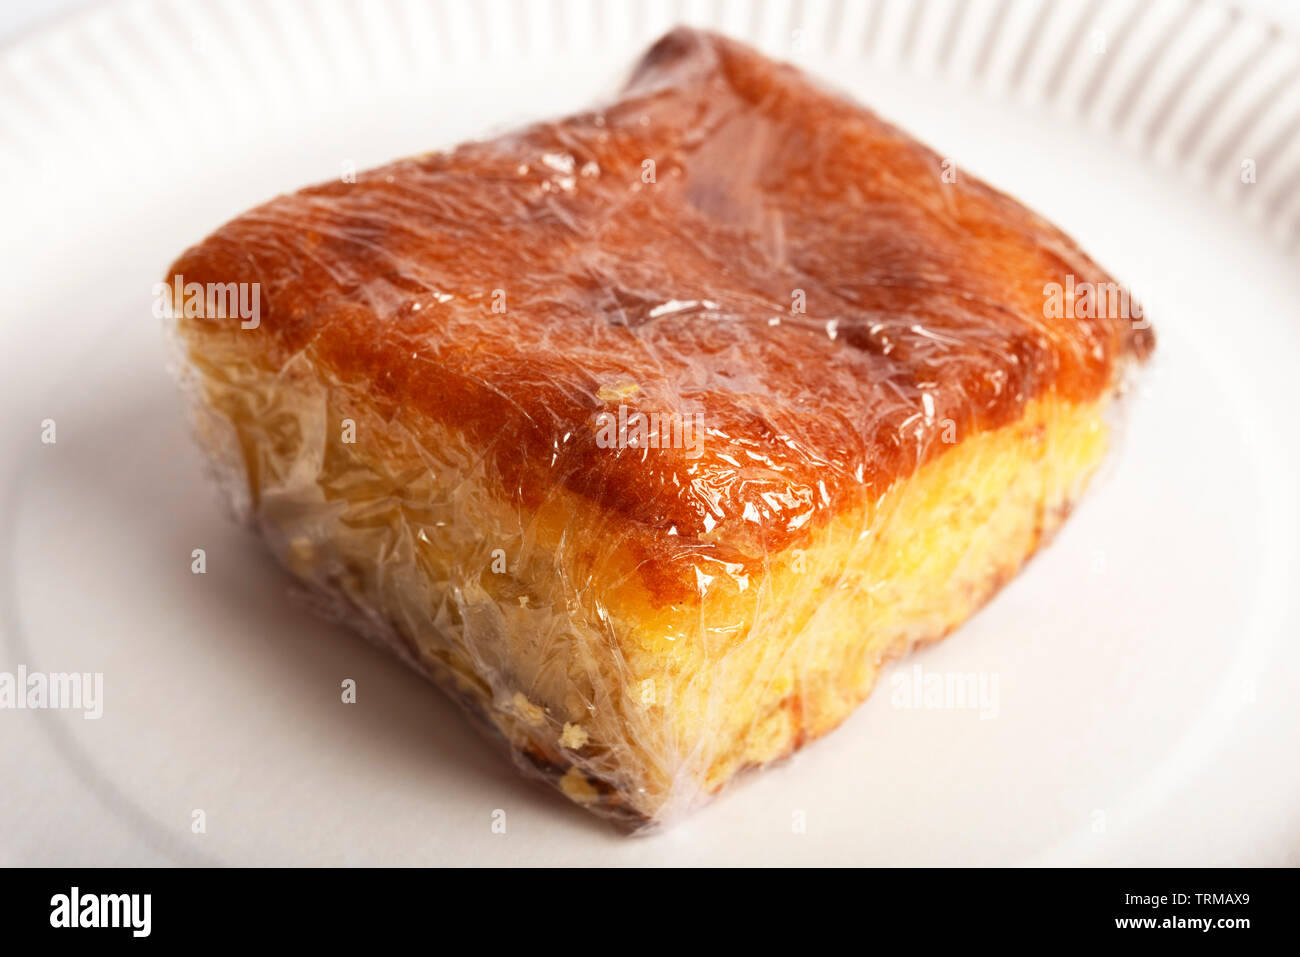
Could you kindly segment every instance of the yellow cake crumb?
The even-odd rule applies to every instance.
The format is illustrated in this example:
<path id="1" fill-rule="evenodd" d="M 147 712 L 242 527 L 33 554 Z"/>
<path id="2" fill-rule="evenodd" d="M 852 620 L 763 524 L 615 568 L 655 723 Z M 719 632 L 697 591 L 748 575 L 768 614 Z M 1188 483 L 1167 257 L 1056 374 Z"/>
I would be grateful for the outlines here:
<path id="1" fill-rule="evenodd" d="M 598 794 L 585 775 L 576 767 L 571 767 L 559 781 L 560 788 L 565 795 L 578 804 L 586 806 L 595 802 L 598 798 Z"/>
<path id="2" fill-rule="evenodd" d="M 544 723 L 545 715 L 543 709 L 534 704 L 522 693 L 517 692 L 513 697 L 512 703 L 515 714 L 531 727 L 539 727 Z"/>
<path id="3" fill-rule="evenodd" d="M 582 748 L 587 742 L 589 738 L 588 733 L 579 725 L 566 722 L 561 735 L 560 742 L 563 747 L 574 750 Z"/>

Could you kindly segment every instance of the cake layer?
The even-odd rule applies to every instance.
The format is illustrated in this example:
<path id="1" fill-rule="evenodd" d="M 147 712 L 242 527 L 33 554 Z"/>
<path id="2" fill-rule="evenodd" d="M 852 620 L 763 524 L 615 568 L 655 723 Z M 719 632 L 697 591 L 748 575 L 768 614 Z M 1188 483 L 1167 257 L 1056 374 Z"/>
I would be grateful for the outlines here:
<path id="1" fill-rule="evenodd" d="M 480 446 L 432 421 L 388 417 L 371 397 L 335 379 L 301 355 L 281 368 L 268 368 L 245 334 L 182 321 L 201 411 L 200 435 L 224 467 L 229 487 L 254 490 L 247 511 L 283 563 L 350 619 L 450 690 L 504 737 L 525 768 L 552 778 L 573 799 L 633 823 L 662 823 L 713 793 L 743 767 L 766 764 L 836 726 L 870 692 L 882 664 L 914 644 L 942 637 L 976 610 L 1055 531 L 1105 452 L 1105 399 L 1076 405 L 1054 397 L 1031 401 L 1020 420 L 956 444 L 895 485 L 867 508 L 839 514 L 799 547 L 772 554 L 758 573 L 701 565 L 695 603 L 663 603 L 636 573 L 637 543 L 617 514 L 601 512 L 561 488 L 538 510 L 523 509 L 500 495 Z"/>

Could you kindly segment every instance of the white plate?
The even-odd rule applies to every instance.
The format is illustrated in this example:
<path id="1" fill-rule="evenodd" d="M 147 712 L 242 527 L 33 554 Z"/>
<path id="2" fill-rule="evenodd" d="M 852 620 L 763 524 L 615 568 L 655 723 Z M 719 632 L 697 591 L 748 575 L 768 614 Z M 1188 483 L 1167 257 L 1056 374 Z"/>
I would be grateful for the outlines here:
<path id="1" fill-rule="evenodd" d="M 0 670 L 103 672 L 105 716 L 94 722 L 68 711 L 0 711 L 0 860 L 6 863 L 762 863 L 1299 863 L 1300 608 L 1296 593 L 1299 382 L 1300 46 L 1287 28 L 1213 2 L 734 2 L 691 4 L 569 2 L 137 3 L 97 6 L 0 53 L 0 241 L 2 489 Z M 1135 395 L 1115 462 L 1052 547 L 954 638 L 902 662 L 844 727 L 783 765 L 748 779 L 672 832 L 632 841 L 523 779 L 415 674 L 286 600 L 287 583 L 253 539 L 226 522 L 199 470 L 150 307 L 153 285 L 174 255 L 231 216 L 279 191 L 572 108 L 610 94 L 640 51 L 676 20 L 715 26 L 804 64 L 1056 221 L 1145 297 L 1160 336 L 1158 358 Z M 998 714 L 892 708 L 889 678 L 918 664 L 928 671 L 997 674 Z M 359 680 L 359 703 L 339 704 L 341 678 Z M 207 549 L 207 575 L 191 575 L 191 549 Z M 57 443 L 41 443 L 42 420 L 56 420 Z M 492 833 L 493 810 L 507 811 L 507 834 Z M 206 812 L 207 833 L 191 832 L 193 810 Z"/>

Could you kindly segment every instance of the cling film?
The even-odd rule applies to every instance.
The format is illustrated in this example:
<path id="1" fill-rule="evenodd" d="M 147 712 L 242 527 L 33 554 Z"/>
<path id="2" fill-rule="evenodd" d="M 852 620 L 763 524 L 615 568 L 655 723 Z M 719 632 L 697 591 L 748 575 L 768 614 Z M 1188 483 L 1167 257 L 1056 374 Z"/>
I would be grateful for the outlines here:
<path id="1" fill-rule="evenodd" d="M 522 767 L 580 805 L 637 831 L 678 819 L 747 769 L 776 761 L 840 724 L 871 691 L 885 661 L 957 628 L 1051 537 L 1106 453 L 1108 408 L 1125 371 L 1152 350 L 1150 325 L 1110 310 L 1053 309 L 1044 290 L 1113 283 L 1066 235 L 973 177 L 944 178 L 941 159 L 899 130 L 795 70 L 720 36 L 681 29 L 654 44 L 617 100 L 596 110 L 282 196 L 233 220 L 179 258 L 167 275 L 178 370 L 199 441 L 235 515 L 255 528 L 320 609 L 388 648 L 455 697 Z M 252 294 L 186 308 L 189 284 Z"/>

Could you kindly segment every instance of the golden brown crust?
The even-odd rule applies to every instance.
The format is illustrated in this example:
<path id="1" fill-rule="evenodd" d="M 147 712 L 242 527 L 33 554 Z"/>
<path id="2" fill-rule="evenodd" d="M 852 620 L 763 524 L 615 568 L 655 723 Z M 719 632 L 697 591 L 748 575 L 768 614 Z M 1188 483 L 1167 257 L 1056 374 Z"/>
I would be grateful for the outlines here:
<path id="1" fill-rule="evenodd" d="M 651 48 L 621 99 L 605 109 L 386 167 L 275 199 L 227 224 L 172 265 L 186 282 L 259 282 L 263 348 L 272 363 L 306 350 L 316 364 L 371 397 L 388 416 L 452 427 L 483 451 L 502 496 L 536 511 L 558 487 L 625 521 L 643 588 L 663 602 L 691 599 L 698 562 L 758 564 L 848 509 L 860 508 L 957 440 L 1016 421 L 1029 401 L 1050 391 L 1071 402 L 1088 402 L 1112 387 L 1122 363 L 1151 349 L 1151 332 L 1125 318 L 1047 318 L 1043 305 L 1046 283 L 1114 283 L 1063 234 L 1017 203 L 963 173 L 946 183 L 942 158 L 861 108 L 739 44 L 708 34 L 678 29 Z M 600 448 L 596 416 L 621 404 L 642 412 L 700 413 L 705 431 L 702 451 Z"/>

